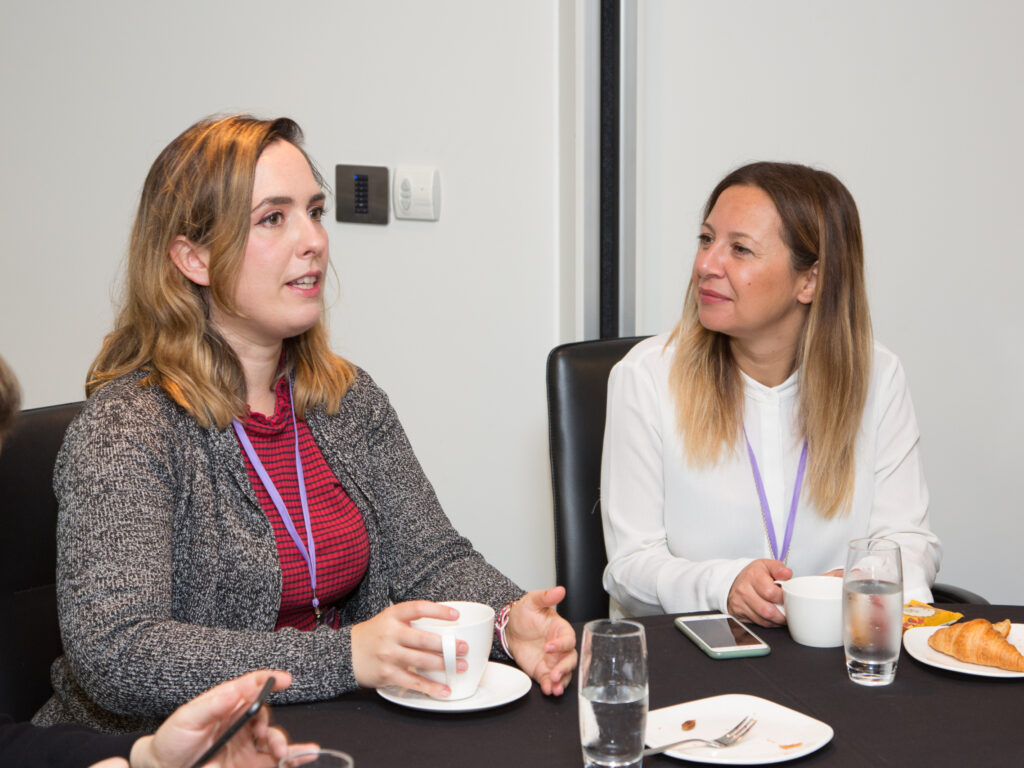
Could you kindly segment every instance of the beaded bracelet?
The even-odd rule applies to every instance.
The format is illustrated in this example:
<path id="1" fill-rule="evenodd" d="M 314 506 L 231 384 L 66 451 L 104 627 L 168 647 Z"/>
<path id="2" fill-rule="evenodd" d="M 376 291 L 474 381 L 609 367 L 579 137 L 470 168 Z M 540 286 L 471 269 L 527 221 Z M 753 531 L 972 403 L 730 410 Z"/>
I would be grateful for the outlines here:
<path id="1" fill-rule="evenodd" d="M 508 645 L 505 630 L 510 618 L 511 612 L 514 602 L 505 604 L 498 615 L 495 624 L 495 629 L 502 648 L 509 658 L 513 657 Z"/>

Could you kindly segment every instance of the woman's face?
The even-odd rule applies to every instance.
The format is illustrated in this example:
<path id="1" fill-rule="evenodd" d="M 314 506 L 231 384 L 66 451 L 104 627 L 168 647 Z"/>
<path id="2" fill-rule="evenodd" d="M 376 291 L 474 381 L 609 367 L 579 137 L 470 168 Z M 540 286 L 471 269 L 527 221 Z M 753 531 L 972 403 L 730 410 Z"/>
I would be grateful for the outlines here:
<path id="1" fill-rule="evenodd" d="M 313 326 L 320 318 L 322 285 L 328 260 L 328 238 L 321 221 L 325 198 L 302 151 L 286 141 L 277 141 L 266 148 L 258 160 L 255 171 L 249 234 L 234 296 L 236 315 L 225 312 L 215 305 L 211 309 L 211 318 L 215 326 L 236 349 L 238 344 L 265 346 L 278 344 L 284 339 L 299 335 Z"/>
<path id="2" fill-rule="evenodd" d="M 731 186 L 722 193 L 702 226 L 692 276 L 701 324 L 708 329 L 750 342 L 768 341 L 773 343 L 795 344 L 803 324 L 808 306 L 813 298 L 815 272 L 798 273 L 792 268 L 790 251 L 782 239 L 782 222 L 770 197 L 760 188 L 748 186 Z"/>

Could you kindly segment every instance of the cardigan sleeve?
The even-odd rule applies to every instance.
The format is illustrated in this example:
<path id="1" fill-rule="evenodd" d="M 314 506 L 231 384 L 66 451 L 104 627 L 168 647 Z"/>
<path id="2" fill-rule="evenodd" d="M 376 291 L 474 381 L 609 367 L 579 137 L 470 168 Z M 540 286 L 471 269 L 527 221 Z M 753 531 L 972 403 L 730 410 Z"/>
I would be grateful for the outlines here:
<path id="1" fill-rule="evenodd" d="M 663 408 L 671 405 L 658 391 L 652 372 L 632 353 L 614 367 L 609 378 L 607 411 L 602 460 L 601 507 L 608 562 L 604 575 L 604 587 L 628 616 L 716 609 L 724 612 L 729 590 L 738 573 L 752 560 L 748 558 L 719 558 L 696 561 L 677 556 L 668 547 L 665 523 L 665 449 Z M 696 530 L 693 535 L 708 535 Z"/>

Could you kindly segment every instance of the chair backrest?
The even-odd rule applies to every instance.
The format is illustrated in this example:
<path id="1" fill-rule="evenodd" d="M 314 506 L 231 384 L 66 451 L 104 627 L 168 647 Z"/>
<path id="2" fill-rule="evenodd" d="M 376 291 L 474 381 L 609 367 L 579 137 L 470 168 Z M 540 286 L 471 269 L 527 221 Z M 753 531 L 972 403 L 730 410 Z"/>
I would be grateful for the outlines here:
<path id="1" fill-rule="evenodd" d="M 607 563 L 600 512 L 600 471 L 606 407 L 608 377 L 611 369 L 644 336 L 563 344 L 550 352 L 547 364 L 547 388 L 554 511 L 557 582 L 566 588 L 566 597 L 558 610 L 570 621 L 586 621 L 608 615 L 608 596 L 602 588 L 602 574 Z"/>
<path id="2" fill-rule="evenodd" d="M 18 720 L 27 720 L 51 696 L 50 667 L 62 651 L 58 623 L 55 592 L 57 503 L 52 487 L 55 460 L 68 425 L 84 404 L 80 402 L 22 411 L 0 449 L 0 623 L 0 711 Z"/>

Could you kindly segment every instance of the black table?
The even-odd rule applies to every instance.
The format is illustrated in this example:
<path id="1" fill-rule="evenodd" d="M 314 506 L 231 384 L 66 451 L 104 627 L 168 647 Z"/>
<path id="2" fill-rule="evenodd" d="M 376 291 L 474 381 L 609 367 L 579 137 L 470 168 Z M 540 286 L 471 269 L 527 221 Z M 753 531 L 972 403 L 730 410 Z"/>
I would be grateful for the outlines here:
<path id="1" fill-rule="evenodd" d="M 847 678 L 842 648 L 816 649 L 794 644 L 785 629 L 756 629 L 773 649 L 769 656 L 745 659 L 711 660 L 673 626 L 671 615 L 641 619 L 647 630 L 651 709 L 726 693 L 743 693 L 763 697 L 826 722 L 835 730 L 833 741 L 817 752 L 783 764 L 789 766 L 978 766 L 990 759 L 1000 766 L 1024 766 L 1024 678 L 987 678 L 944 671 L 917 662 L 903 650 L 894 684 L 872 688 L 854 684 Z M 490 711 L 450 714 L 412 710 L 385 701 L 373 691 L 358 691 L 330 701 L 274 708 L 274 718 L 298 741 L 313 741 L 352 753 L 358 768 L 441 766 L 476 768 L 581 766 L 575 679 L 566 696 L 546 698 L 536 686 L 519 701 Z M 959 606 L 944 606 L 972 618 L 1024 622 L 1024 606 Z M 681 766 L 693 764 L 658 755 L 645 761 L 645 766 Z"/>

